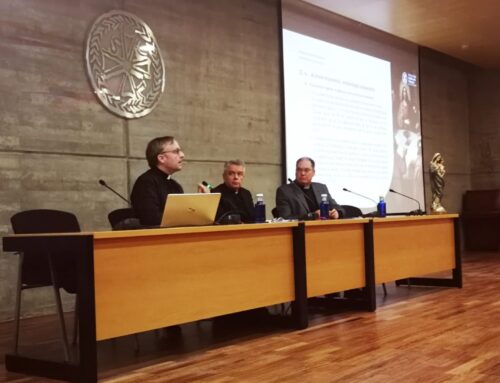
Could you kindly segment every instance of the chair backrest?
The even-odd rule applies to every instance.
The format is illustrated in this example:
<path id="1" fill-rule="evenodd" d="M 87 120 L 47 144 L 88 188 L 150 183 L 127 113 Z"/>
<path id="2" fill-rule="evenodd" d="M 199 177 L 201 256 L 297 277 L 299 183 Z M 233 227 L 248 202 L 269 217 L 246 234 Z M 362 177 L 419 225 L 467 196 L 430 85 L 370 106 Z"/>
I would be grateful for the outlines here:
<path id="1" fill-rule="evenodd" d="M 54 233 L 80 232 L 80 226 L 75 215 L 71 213 L 57 210 L 41 209 L 29 210 L 17 213 L 11 217 L 11 222 L 13 230 L 15 234 Z M 34 251 L 24 252 L 21 278 L 23 285 L 42 285 L 47 286 L 52 285 L 49 267 L 46 255 L 41 251 Z M 70 255 L 66 254 L 55 254 L 55 259 L 58 281 L 58 285 L 69 292 L 74 292 L 76 288 L 74 261 Z"/>
<path id="2" fill-rule="evenodd" d="M 80 230 L 80 226 L 76 217 L 74 214 L 68 212 L 56 210 L 42 209 L 38 209 L 34 210 L 29 210 L 17 213 L 11 217 L 11 222 L 14 233 L 19 234 L 46 233 L 79 232 Z"/>
<path id="3" fill-rule="evenodd" d="M 273 218 L 279 218 L 279 215 L 277 207 L 274 207 L 271 211 Z"/>
<path id="4" fill-rule="evenodd" d="M 360 217 L 362 216 L 362 212 L 358 207 L 350 205 L 341 205 L 345 213 L 344 217 L 342 218 L 353 218 Z"/>
<path id="5" fill-rule="evenodd" d="M 139 220 L 135 216 L 133 208 L 122 208 L 111 211 L 108 215 L 108 220 L 112 228 L 115 230 L 131 229 L 138 228 L 140 224 Z"/>

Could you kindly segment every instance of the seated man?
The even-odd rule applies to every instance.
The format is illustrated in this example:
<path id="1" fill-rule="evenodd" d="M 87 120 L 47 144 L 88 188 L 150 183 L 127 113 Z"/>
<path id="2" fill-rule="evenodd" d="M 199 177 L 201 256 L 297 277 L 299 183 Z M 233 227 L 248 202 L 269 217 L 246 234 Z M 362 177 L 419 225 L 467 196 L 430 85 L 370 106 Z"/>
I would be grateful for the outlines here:
<path id="1" fill-rule="evenodd" d="M 174 173 L 181 170 L 183 165 L 184 154 L 181 149 L 177 141 L 172 136 L 156 137 L 148 143 L 146 150 L 146 156 L 150 169 L 138 177 L 133 187 L 131 195 L 131 201 L 134 212 L 142 225 L 160 225 L 166 200 L 167 194 L 179 194 L 183 193 L 183 189 L 181 185 L 171 178 Z"/>
<path id="2" fill-rule="evenodd" d="M 321 194 L 327 194 L 330 209 L 328 218 L 337 219 L 344 216 L 344 211 L 335 201 L 331 196 L 326 185 L 320 183 L 312 182 L 312 179 L 315 174 L 315 162 L 310 158 L 304 157 L 298 159 L 296 163 L 296 178 L 292 183 L 283 185 L 278 188 L 276 194 L 276 210 L 278 216 L 287 219 L 311 220 L 319 218 L 319 208 L 321 200 Z"/>
<path id="3" fill-rule="evenodd" d="M 245 176 L 245 165 L 243 161 L 239 160 L 232 160 L 224 163 L 223 180 L 225 182 L 212 189 L 212 192 L 221 193 L 221 198 L 216 216 L 216 221 L 222 218 L 224 223 L 224 218 L 231 214 L 237 214 L 241 217 L 241 222 L 252 223 L 255 221 L 253 201 L 251 194 L 249 191 L 241 186 Z"/>

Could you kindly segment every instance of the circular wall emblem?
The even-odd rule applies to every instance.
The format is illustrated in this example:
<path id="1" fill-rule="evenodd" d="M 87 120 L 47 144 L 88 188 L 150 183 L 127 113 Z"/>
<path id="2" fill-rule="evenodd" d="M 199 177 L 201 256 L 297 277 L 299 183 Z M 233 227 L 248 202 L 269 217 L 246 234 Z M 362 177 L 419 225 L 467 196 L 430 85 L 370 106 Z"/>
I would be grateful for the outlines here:
<path id="1" fill-rule="evenodd" d="M 149 26 L 136 16 L 123 11 L 111 11 L 99 17 L 93 24 L 87 37 L 86 52 L 86 62 L 88 75 L 95 93 L 106 108 L 120 116 L 127 118 L 137 118 L 149 114 L 157 104 L 164 90 L 165 74 L 164 65 L 157 42 Z"/>

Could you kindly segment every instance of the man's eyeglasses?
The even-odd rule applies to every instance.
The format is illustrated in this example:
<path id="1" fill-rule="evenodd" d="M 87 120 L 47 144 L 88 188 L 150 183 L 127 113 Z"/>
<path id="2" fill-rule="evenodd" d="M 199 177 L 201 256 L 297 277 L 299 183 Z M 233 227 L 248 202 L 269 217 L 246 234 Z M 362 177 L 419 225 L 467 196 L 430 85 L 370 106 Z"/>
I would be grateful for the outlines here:
<path id="1" fill-rule="evenodd" d="M 296 168 L 296 172 L 299 173 L 306 173 L 306 174 L 311 172 L 314 170 L 311 168 Z"/>
<path id="2" fill-rule="evenodd" d="M 180 148 L 175 148 L 177 149 L 163 151 L 160 153 L 158 154 L 173 153 L 177 155 L 179 155 L 182 151 L 182 149 Z"/>

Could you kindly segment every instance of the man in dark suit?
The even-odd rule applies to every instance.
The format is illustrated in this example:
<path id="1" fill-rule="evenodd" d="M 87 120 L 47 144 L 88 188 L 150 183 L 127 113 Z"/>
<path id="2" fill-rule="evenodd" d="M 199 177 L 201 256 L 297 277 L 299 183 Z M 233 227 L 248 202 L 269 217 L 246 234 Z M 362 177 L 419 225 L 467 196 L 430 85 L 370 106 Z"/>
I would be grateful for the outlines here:
<path id="1" fill-rule="evenodd" d="M 216 216 L 216 220 L 223 218 L 222 222 L 231 222 L 230 215 L 239 215 L 241 222 L 250 223 L 255 222 L 254 208 L 251 193 L 246 189 L 241 186 L 245 176 L 245 165 L 243 161 L 239 160 L 231 160 L 224 164 L 223 178 L 224 182 L 213 189 L 212 192 L 221 193 L 221 198 Z"/>
<path id="2" fill-rule="evenodd" d="M 278 216 L 287 219 L 311 220 L 319 218 L 319 207 L 321 200 L 321 194 L 327 194 L 330 209 L 328 218 L 337 219 L 344 216 L 344 211 L 335 201 L 331 196 L 326 185 L 320 183 L 312 182 L 315 172 L 315 164 L 314 160 L 308 157 L 302 157 L 297 160 L 296 165 L 296 178 L 292 183 L 283 185 L 278 188 L 276 194 L 276 209 Z"/>

